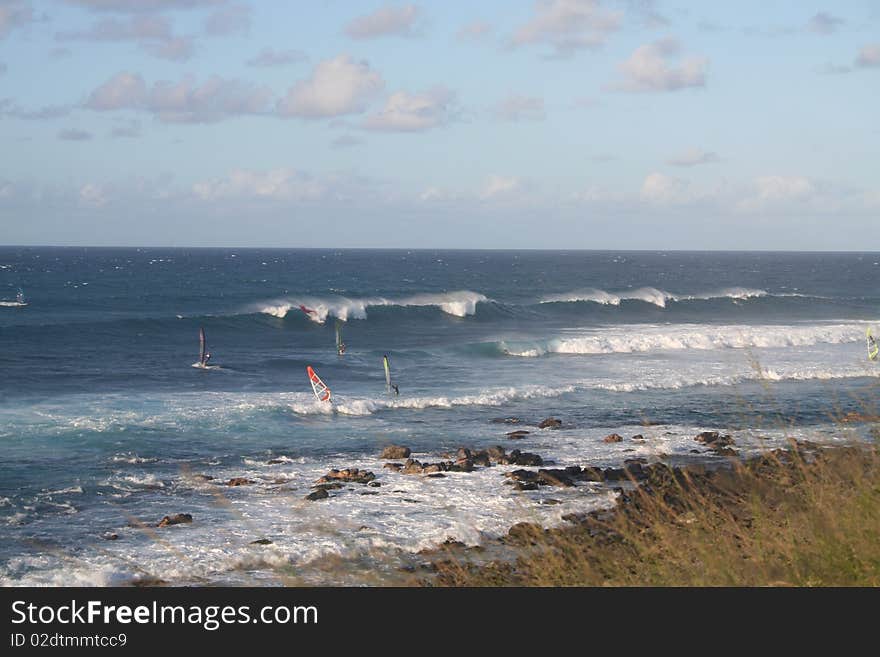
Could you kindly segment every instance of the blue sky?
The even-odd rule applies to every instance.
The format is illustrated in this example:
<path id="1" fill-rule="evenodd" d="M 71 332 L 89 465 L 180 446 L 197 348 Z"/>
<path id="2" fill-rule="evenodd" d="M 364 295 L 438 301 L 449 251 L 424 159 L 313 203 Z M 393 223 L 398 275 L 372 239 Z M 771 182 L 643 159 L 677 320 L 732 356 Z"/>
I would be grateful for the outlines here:
<path id="1" fill-rule="evenodd" d="M 519 248 L 754 249 L 879 249 L 880 195 L 880 3 L 867 0 L 818 4 L 774 1 L 721 3 L 632 0 L 569 0 L 387 3 L 362 1 L 290 2 L 210 0 L 0 0 L 0 244 Z"/>

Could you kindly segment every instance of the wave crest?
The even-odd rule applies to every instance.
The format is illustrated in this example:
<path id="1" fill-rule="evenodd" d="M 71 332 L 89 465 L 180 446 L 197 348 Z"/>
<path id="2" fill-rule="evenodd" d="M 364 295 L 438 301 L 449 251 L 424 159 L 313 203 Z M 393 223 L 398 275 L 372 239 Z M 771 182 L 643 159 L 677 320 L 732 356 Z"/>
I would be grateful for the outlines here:
<path id="1" fill-rule="evenodd" d="M 284 319 L 291 310 L 302 312 L 299 306 L 304 306 L 314 312 L 304 312 L 310 320 L 323 324 L 330 316 L 345 321 L 352 319 L 366 319 L 368 307 L 436 307 L 448 314 L 460 317 L 476 314 L 477 303 L 489 301 L 487 297 L 481 293 L 465 290 L 441 293 L 424 293 L 398 299 L 391 299 L 382 297 L 366 298 L 349 298 L 345 297 L 325 298 L 303 297 L 278 300 L 258 306 L 256 311 Z"/>
<path id="2" fill-rule="evenodd" d="M 664 309 L 669 301 L 677 302 L 718 299 L 742 300 L 766 296 L 770 294 L 766 290 L 737 287 L 726 288 L 716 291 L 689 295 L 672 293 L 652 287 L 643 287 L 638 289 L 618 292 L 609 292 L 604 290 L 591 288 L 565 293 L 544 296 L 538 302 L 542 304 L 553 303 L 566 303 L 591 302 L 606 305 L 618 306 L 624 301 L 639 301 L 652 304 Z"/>

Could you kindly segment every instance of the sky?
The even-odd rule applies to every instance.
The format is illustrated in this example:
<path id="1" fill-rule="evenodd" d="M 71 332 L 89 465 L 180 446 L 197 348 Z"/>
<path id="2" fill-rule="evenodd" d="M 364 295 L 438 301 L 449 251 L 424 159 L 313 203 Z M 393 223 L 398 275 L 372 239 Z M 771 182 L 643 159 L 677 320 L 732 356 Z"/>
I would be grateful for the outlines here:
<path id="1" fill-rule="evenodd" d="M 427 2 L 216 0 L 0 0 L 0 244 L 305 247 L 880 250 L 880 0 L 689 2 L 638 0 L 499 0 Z"/>

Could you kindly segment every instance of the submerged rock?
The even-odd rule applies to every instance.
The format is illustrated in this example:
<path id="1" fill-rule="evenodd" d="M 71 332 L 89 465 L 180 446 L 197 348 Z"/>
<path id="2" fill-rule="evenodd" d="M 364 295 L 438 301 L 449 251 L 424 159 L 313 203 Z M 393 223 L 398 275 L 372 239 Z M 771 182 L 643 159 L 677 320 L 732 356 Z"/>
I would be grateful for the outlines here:
<path id="1" fill-rule="evenodd" d="M 265 538 L 261 538 L 250 542 L 251 545 L 270 545 L 274 543 L 270 540 Z"/>
<path id="2" fill-rule="evenodd" d="M 324 488 L 320 488 L 305 496 L 304 500 L 305 499 L 309 501 L 315 501 L 329 498 L 329 493 Z"/>
<path id="3" fill-rule="evenodd" d="M 191 514 L 185 513 L 179 513 L 172 516 L 164 516 L 157 525 L 157 527 L 165 527 L 180 524 L 188 524 L 193 522 L 193 518 Z"/>
<path id="4" fill-rule="evenodd" d="M 525 437 L 525 436 L 530 434 L 530 432 L 525 430 L 518 430 L 509 432 L 505 435 L 510 439 L 520 439 Z"/>
<path id="5" fill-rule="evenodd" d="M 562 421 L 558 419 L 550 417 L 545 419 L 538 424 L 538 428 L 544 429 L 545 428 L 549 428 L 556 429 L 561 427 Z"/>
<path id="6" fill-rule="evenodd" d="M 623 437 L 616 433 L 612 433 L 603 438 L 603 443 L 615 443 L 623 441 Z"/>
<path id="7" fill-rule="evenodd" d="M 257 482 L 243 477 L 236 477 L 231 479 L 225 484 L 228 486 L 233 487 L 245 485 L 251 485 Z"/>

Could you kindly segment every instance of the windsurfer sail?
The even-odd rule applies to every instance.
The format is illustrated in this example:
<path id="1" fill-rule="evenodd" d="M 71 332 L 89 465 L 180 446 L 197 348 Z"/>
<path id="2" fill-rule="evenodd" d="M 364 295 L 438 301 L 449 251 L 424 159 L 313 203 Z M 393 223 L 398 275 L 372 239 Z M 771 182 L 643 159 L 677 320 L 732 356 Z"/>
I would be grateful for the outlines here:
<path id="1" fill-rule="evenodd" d="M 302 304 L 299 304 L 299 309 L 305 313 L 307 315 L 311 315 L 315 314 L 316 311 L 313 309 L 311 309 Z"/>
<path id="2" fill-rule="evenodd" d="M 197 367 L 206 368 L 211 357 L 211 354 L 207 352 L 206 334 L 204 328 L 200 326 L 199 333 L 199 360 L 196 365 Z"/>
<path id="3" fill-rule="evenodd" d="M 322 402 L 331 402 L 331 391 L 317 375 L 311 366 L 307 366 L 307 373 L 314 393 L 317 399 Z"/>
<path id="4" fill-rule="evenodd" d="M 869 360 L 874 361 L 876 360 L 880 351 L 880 347 L 877 342 L 873 336 L 870 328 L 868 328 L 866 333 L 866 337 L 868 356 Z"/>
<path id="5" fill-rule="evenodd" d="M 338 355 L 341 356 L 345 353 L 346 347 L 345 343 L 342 340 L 342 321 L 337 319 L 335 323 L 336 346 Z"/>
<path id="6" fill-rule="evenodd" d="M 26 304 L 23 292 L 21 288 L 19 288 L 17 292 L 16 299 L 16 300 L 21 306 L 26 305 Z"/>
<path id="7" fill-rule="evenodd" d="M 397 385 L 392 383 L 391 377 L 389 360 L 387 355 L 383 355 L 383 363 L 385 375 L 387 393 L 388 391 L 389 395 L 393 389 L 395 394 L 399 394 L 399 390 Z"/>

